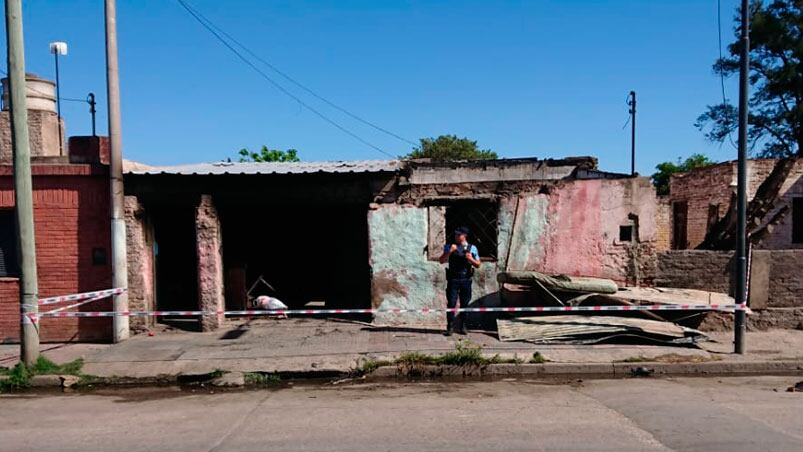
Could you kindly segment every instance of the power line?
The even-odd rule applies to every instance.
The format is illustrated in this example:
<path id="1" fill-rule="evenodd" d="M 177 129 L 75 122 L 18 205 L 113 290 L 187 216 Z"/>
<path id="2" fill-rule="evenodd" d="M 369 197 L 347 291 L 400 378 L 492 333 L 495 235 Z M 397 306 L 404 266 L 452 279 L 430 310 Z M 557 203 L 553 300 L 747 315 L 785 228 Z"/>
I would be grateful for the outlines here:
<path id="1" fill-rule="evenodd" d="M 60 97 L 57 99 L 64 101 L 76 102 L 87 103 L 86 99 L 71 98 L 65 97 Z M 37 93 L 46 96 L 50 96 L 51 94 L 46 93 L 32 87 L 26 86 L 26 89 Z M 6 71 L 0 69 L 0 73 L 7 76 L 8 75 Z"/>
<path id="2" fill-rule="evenodd" d="M 221 34 L 208 24 L 190 7 L 182 0 L 177 0 L 180 5 L 200 24 L 225 46 L 247 65 L 260 75 L 273 86 L 281 92 L 295 101 L 300 105 L 306 108 L 320 118 L 358 141 L 391 158 L 397 157 L 368 141 L 341 125 L 307 103 L 289 91 L 273 79 L 247 58 L 227 41 L 223 37 Z"/>
<path id="3" fill-rule="evenodd" d="M 417 143 L 401 136 L 389 130 L 367 120 L 325 98 L 281 70 L 277 67 L 254 52 L 220 27 L 182 0 L 176 0 L 186 9 L 192 9 L 194 13 L 209 25 L 209 26 L 217 31 L 258 61 L 262 63 L 288 81 L 331 107 L 364 124 L 372 128 L 413 146 L 417 146 Z"/>

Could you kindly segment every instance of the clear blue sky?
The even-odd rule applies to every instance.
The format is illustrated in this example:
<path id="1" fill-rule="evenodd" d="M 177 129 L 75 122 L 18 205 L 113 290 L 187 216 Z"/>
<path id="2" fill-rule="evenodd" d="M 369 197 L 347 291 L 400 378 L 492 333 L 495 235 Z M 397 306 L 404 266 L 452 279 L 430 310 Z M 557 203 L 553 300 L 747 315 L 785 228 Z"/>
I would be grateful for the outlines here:
<path id="1" fill-rule="evenodd" d="M 650 175 L 656 163 L 701 151 L 718 160 L 735 158 L 733 147 L 708 143 L 692 124 L 707 105 L 721 100 L 719 80 L 710 70 L 717 53 L 717 0 L 547 1 L 300 1 L 188 0 L 195 8 L 275 65 L 330 100 L 410 140 L 447 133 L 467 136 L 507 157 L 597 155 L 604 170 L 629 171 L 629 129 L 621 129 L 627 118 L 626 94 L 632 89 L 638 92 L 638 172 Z M 173 0 L 118 0 L 118 14 L 125 158 L 153 164 L 174 164 L 232 158 L 241 147 L 297 148 L 303 160 L 373 159 L 386 157 L 321 120 L 273 87 L 234 56 L 197 23 Z M 27 70 L 51 78 L 54 72 L 48 41 L 67 40 L 70 54 L 61 60 L 62 96 L 82 98 L 94 90 L 100 103 L 99 131 L 106 131 L 103 9 L 101 0 L 46 1 L 26 0 L 24 6 Z M 406 153 L 411 146 L 367 127 L 320 103 L 267 70 L 276 80 L 339 123 L 395 156 Z M 87 105 L 65 101 L 62 107 L 70 136 L 90 133 Z M 726 44 L 731 42 L 735 0 L 722 0 L 723 36 Z M 737 98 L 735 80 L 727 81 L 727 97 Z"/>

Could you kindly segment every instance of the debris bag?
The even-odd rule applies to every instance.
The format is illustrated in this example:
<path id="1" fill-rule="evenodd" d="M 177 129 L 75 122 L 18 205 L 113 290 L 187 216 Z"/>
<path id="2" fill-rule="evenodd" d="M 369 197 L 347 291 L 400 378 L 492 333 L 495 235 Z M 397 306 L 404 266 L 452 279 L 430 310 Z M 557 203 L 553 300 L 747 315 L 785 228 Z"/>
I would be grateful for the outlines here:
<path id="1" fill-rule="evenodd" d="M 278 299 L 276 298 L 264 295 L 262 295 L 257 297 L 254 301 L 254 308 L 268 310 L 275 310 L 288 309 L 288 306 Z"/>
<path id="2" fill-rule="evenodd" d="M 613 281 L 608 279 L 562 275 L 556 275 L 552 276 L 537 272 L 531 271 L 508 271 L 497 274 L 497 281 L 501 284 L 515 284 L 529 286 L 535 286 L 539 284 L 549 290 L 553 290 L 566 292 L 585 293 L 590 292 L 608 294 L 615 294 L 618 290 L 618 285 Z"/>

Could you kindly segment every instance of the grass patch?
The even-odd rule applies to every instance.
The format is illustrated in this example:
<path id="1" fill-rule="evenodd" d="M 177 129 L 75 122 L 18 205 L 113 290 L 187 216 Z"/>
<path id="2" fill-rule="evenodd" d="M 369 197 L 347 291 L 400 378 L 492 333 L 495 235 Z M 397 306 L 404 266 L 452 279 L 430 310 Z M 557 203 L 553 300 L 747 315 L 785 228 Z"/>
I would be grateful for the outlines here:
<path id="1" fill-rule="evenodd" d="M 272 373 L 248 372 L 243 373 L 244 379 L 246 385 L 259 386 L 271 386 L 279 384 L 281 382 L 281 378 L 278 374 Z"/>
<path id="2" fill-rule="evenodd" d="M 534 352 L 529 362 L 532 364 L 540 364 L 545 363 L 550 361 L 544 357 L 540 352 L 536 351 L 537 352 Z"/>
<path id="3" fill-rule="evenodd" d="M 63 364 L 57 364 L 40 355 L 34 365 L 29 368 L 25 366 L 20 362 L 11 369 L 3 368 L 3 374 L 6 378 L 0 381 L 0 392 L 12 390 L 23 389 L 29 387 L 31 378 L 36 375 L 68 375 L 81 376 L 81 370 L 83 366 L 83 360 L 79 358 L 73 361 Z"/>
<path id="4" fill-rule="evenodd" d="M 359 375 L 364 375 L 369 374 L 373 372 L 380 367 L 392 365 L 393 363 L 389 361 L 385 360 L 378 360 L 368 359 L 358 364 L 358 365 L 354 370 L 354 374 Z"/>
<path id="5" fill-rule="evenodd" d="M 490 364 L 509 363 L 519 363 L 522 361 L 514 357 L 510 359 L 501 359 L 498 354 L 488 358 L 482 355 L 482 348 L 480 345 L 461 340 L 455 344 L 455 350 L 439 355 L 434 356 L 418 352 L 406 352 L 401 354 L 393 363 L 406 366 L 427 365 L 468 366 L 486 366 Z"/>

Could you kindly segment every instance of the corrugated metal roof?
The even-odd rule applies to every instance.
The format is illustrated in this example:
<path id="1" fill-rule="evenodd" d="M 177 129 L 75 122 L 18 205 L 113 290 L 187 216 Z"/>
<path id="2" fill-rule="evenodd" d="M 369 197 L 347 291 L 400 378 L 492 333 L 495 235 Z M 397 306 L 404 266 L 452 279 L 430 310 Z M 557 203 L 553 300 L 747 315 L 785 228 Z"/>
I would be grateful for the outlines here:
<path id="1" fill-rule="evenodd" d="M 351 161 L 288 162 L 270 162 L 264 163 L 242 162 L 217 162 L 171 166 L 151 167 L 143 169 L 136 169 L 126 172 L 127 174 L 148 175 L 168 174 L 173 175 L 213 175 L 236 174 L 301 174 L 324 173 L 366 173 L 393 172 L 400 168 L 400 160 L 355 160 Z"/>

